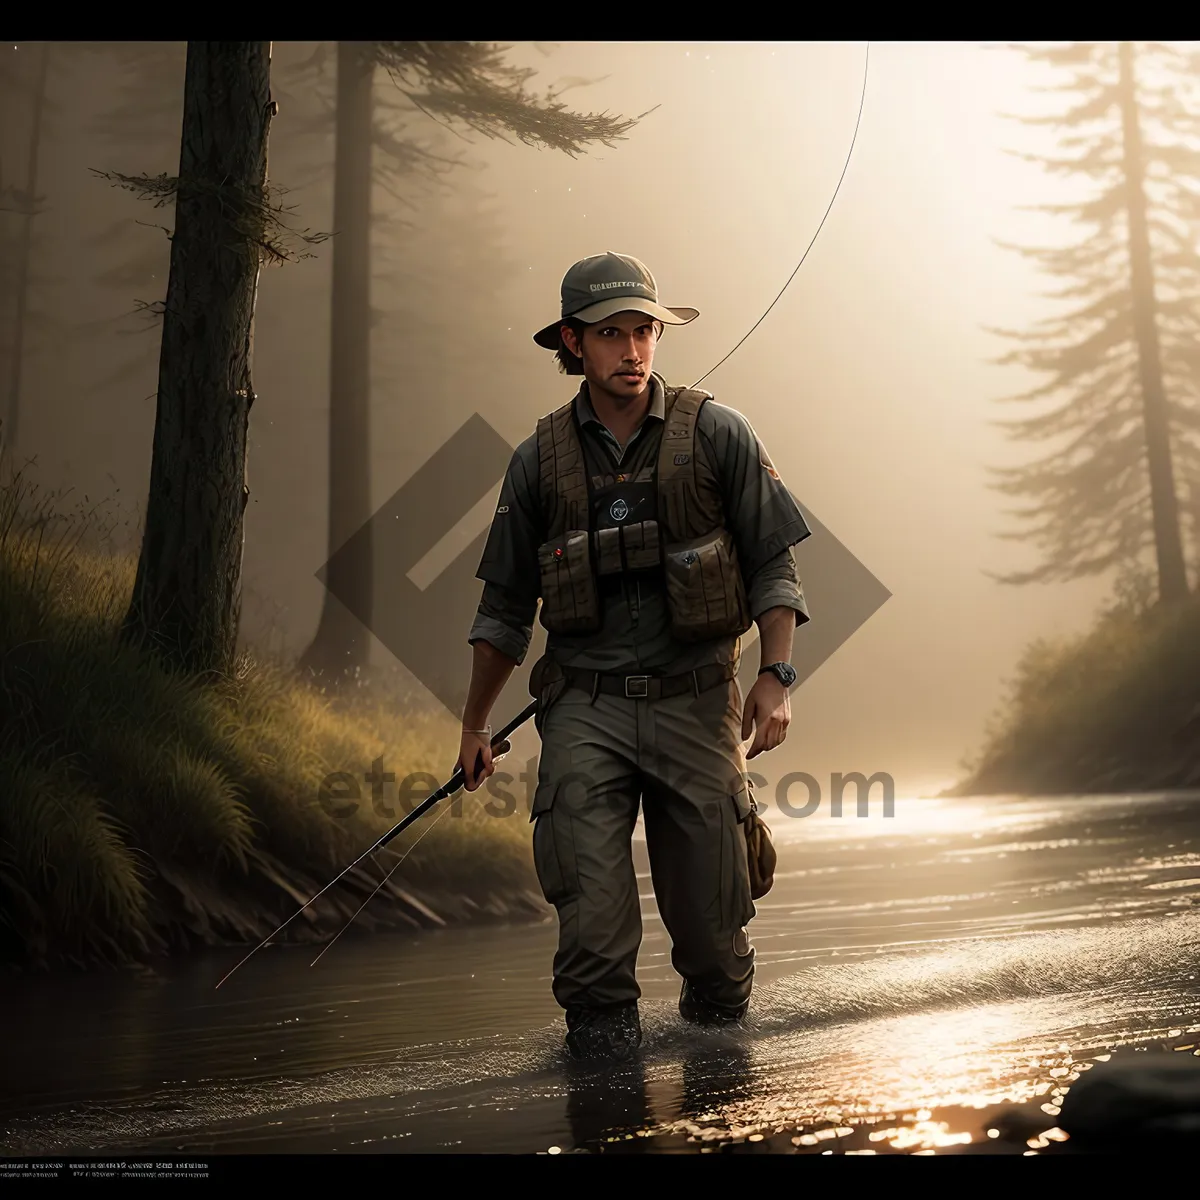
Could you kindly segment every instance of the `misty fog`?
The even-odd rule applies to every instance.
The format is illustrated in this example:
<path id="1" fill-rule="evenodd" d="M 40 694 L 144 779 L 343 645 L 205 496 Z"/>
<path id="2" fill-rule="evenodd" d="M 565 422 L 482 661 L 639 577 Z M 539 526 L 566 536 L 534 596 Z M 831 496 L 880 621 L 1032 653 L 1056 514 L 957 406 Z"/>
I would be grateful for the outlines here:
<path id="1" fill-rule="evenodd" d="M 1071 198 L 1072 191 L 1005 150 L 1044 150 L 1050 138 L 998 115 L 1036 108 L 1042 75 L 1018 54 L 969 43 L 873 43 L 861 128 L 839 197 L 803 268 L 760 328 L 703 386 L 751 420 L 792 492 L 893 594 L 880 610 L 794 695 L 791 733 L 769 770 L 891 772 L 901 796 L 946 785 L 978 743 L 1020 651 L 1033 637 L 1075 631 L 1088 623 L 1107 581 L 1011 588 L 985 575 L 1027 566 L 1032 550 L 994 536 L 1011 525 L 986 471 L 1021 455 L 991 422 L 1006 414 L 996 400 L 1030 385 L 1022 371 L 989 362 L 1006 348 L 985 326 L 1020 327 L 1047 311 L 1036 267 L 995 242 L 1049 242 L 1064 235 L 1054 220 L 1016 207 Z M 863 85 L 864 43 L 573 43 L 516 46 L 513 60 L 538 67 L 538 87 L 579 80 L 562 95 L 575 108 L 644 117 L 621 142 L 576 158 L 478 137 L 463 140 L 416 113 L 405 119 L 435 153 L 464 159 L 441 179 L 375 190 L 372 450 L 374 503 L 381 504 L 475 412 L 514 445 L 575 390 L 531 335 L 558 314 L 558 282 L 573 260 L 610 249 L 641 258 L 656 275 L 663 303 L 699 307 L 697 322 L 665 333 L 655 364 L 671 383 L 691 384 L 732 348 L 776 296 L 817 228 L 846 160 Z M 185 49 L 177 43 L 162 70 L 130 81 L 103 46 L 54 46 L 38 185 L 46 210 L 35 219 L 32 297 L 37 319 L 25 354 L 19 457 L 36 456 L 39 481 L 121 504 L 133 522 L 148 486 L 157 368 L 155 324 L 134 305 L 163 297 L 171 217 L 89 171 L 175 172 Z M 243 636 L 298 654 L 314 631 L 324 589 L 314 574 L 326 560 L 330 242 L 303 261 L 263 270 L 257 299 Z M 269 171 L 302 228 L 332 232 L 331 69 L 321 85 L 296 75 L 317 44 L 275 42 Z M 1 160 L 6 183 L 24 167 L 29 112 L 6 98 Z M 394 102 L 394 85 L 379 72 L 378 102 Z M 491 501 L 477 506 L 477 533 L 491 514 Z"/>

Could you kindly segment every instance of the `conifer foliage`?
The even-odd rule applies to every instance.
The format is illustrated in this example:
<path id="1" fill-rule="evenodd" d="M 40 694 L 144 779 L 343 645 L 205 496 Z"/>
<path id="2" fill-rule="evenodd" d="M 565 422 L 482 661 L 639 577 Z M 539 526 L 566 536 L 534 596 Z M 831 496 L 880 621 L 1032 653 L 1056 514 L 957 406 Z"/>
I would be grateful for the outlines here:
<path id="1" fill-rule="evenodd" d="M 1200 106 L 1196 102 L 1200 55 L 1159 43 L 1107 42 L 1016 50 L 1059 71 L 1066 104 L 1050 115 L 1014 119 L 1059 131 L 1057 153 L 1019 155 L 1056 175 L 1084 179 L 1092 193 L 1078 202 L 1038 206 L 1038 210 L 1066 217 L 1087 232 L 1072 243 L 1043 248 L 1013 247 L 1060 283 L 1049 295 L 1065 303 L 1062 312 L 1021 331 L 996 330 L 1015 344 L 998 362 L 1020 364 L 1044 376 L 1042 383 L 1005 400 L 1027 408 L 1027 415 L 998 422 L 1013 438 L 1045 448 L 1028 464 L 995 470 L 995 488 L 1026 503 L 1011 510 L 1022 527 L 1001 536 L 1034 544 L 1041 560 L 1029 570 L 998 576 L 1007 583 L 1028 583 L 1152 569 L 1159 601 L 1174 603 L 1188 594 L 1180 507 L 1188 510 L 1192 567 L 1200 568 L 1200 512 L 1185 499 L 1200 494 L 1200 302 L 1200 258 L 1195 237 L 1200 210 Z"/>

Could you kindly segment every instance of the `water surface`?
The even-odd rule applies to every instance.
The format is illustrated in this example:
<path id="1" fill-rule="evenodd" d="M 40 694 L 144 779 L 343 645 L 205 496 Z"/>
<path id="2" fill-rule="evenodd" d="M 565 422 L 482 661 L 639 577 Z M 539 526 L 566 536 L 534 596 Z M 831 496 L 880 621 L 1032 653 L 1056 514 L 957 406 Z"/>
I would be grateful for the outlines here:
<path id="1" fill-rule="evenodd" d="M 1200 1028 L 1200 795 L 897 800 L 895 817 L 774 819 L 780 870 L 751 927 L 758 955 L 757 987 L 748 1027 L 733 1034 L 701 1033 L 681 1024 L 674 1009 L 678 989 L 639 845 L 646 933 L 639 963 L 645 1045 L 640 1063 L 616 1070 L 574 1069 L 561 1060 L 562 1017 L 549 992 L 555 923 L 343 938 L 312 968 L 312 948 L 271 947 L 254 958 L 217 992 L 213 986 L 245 951 L 225 950 L 170 963 L 155 980 L 121 974 L 5 980 L 0 1010 L 5 1020 L 0 1146 L 11 1155 L 73 1151 L 242 1152 L 701 1150 L 727 1148 L 824 1152 L 943 1152 L 985 1142 L 994 1114 L 1010 1104 L 1034 1103 L 1052 1130 L 1059 1100 L 1080 1073 L 1113 1048 L 1187 1042 Z"/>

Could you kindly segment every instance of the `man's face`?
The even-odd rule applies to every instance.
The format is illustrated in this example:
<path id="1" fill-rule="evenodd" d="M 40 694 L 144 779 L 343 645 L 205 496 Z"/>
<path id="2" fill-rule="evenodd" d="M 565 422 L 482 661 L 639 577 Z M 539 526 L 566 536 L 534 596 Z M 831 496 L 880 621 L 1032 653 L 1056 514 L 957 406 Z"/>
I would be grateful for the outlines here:
<path id="1" fill-rule="evenodd" d="M 590 384 L 619 400 L 632 400 L 641 395 L 648 385 L 658 335 L 662 324 L 646 314 L 631 311 L 617 314 L 601 322 L 585 326 L 582 339 L 578 339 L 570 329 L 564 327 L 563 336 L 567 349 L 582 359 L 585 377 Z"/>

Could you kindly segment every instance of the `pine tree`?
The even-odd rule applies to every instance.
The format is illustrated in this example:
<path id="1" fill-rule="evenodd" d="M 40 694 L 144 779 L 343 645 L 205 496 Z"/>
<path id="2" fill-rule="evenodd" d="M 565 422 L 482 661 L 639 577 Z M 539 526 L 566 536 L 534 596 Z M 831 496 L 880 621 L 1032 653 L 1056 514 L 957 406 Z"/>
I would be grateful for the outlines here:
<path id="1" fill-rule="evenodd" d="M 34 219 L 45 197 L 39 196 L 39 160 L 42 148 L 52 45 L 45 42 L 29 48 L 36 57 L 33 79 L 27 84 L 31 111 L 22 183 L 10 183 L 0 177 L 0 206 L 6 217 L 0 256 L 0 289 L 6 301 L 6 316 L 11 307 L 11 330 L 6 341 L 5 383 L 6 393 L 5 415 L 0 432 L 0 450 L 11 452 L 17 447 L 20 430 L 23 368 L 28 347 L 28 329 L 30 324 Z M 19 87 L 12 71 L 6 70 L 4 74 L 6 105 Z"/>
<path id="2" fill-rule="evenodd" d="M 1035 415 L 998 422 L 1017 440 L 1050 445 L 1043 455 L 1027 465 L 995 469 L 997 491 L 1029 501 L 1012 511 L 1026 526 L 1001 536 L 1034 543 L 1042 552 L 1041 562 L 1030 570 L 997 577 L 1011 583 L 1072 579 L 1154 565 L 1159 600 L 1172 603 L 1188 594 L 1177 490 L 1200 482 L 1200 358 L 1198 354 L 1200 262 L 1193 237 L 1200 212 L 1200 153 L 1192 144 L 1199 122 L 1182 100 L 1200 57 L 1160 43 L 1081 43 L 1047 49 L 1018 47 L 1031 59 L 1068 73 L 1055 89 L 1072 97 L 1064 112 L 1017 121 L 1062 130 L 1057 155 L 1020 154 L 1056 175 L 1084 177 L 1096 188 L 1088 199 L 1075 203 L 1037 206 L 1037 210 L 1068 217 L 1089 230 L 1083 238 L 1065 247 L 1015 248 L 1063 283 L 1049 295 L 1069 303 L 1067 310 L 1024 331 L 994 330 L 1020 344 L 996 361 L 1018 363 L 1048 378 L 1008 402 L 1052 402 Z"/>
<path id="3" fill-rule="evenodd" d="M 254 395 L 251 379 L 252 322 L 262 258 L 278 258 L 266 180 L 268 131 L 275 106 L 270 102 L 270 42 L 218 43 L 190 42 L 187 49 L 179 176 L 117 180 L 142 193 L 175 198 L 175 217 L 163 326 L 153 454 L 145 528 L 133 594 L 123 625 L 124 637 L 153 647 L 169 664 L 190 671 L 228 671 L 233 664 L 239 618 L 248 421 Z"/>
<path id="4" fill-rule="evenodd" d="M 463 132 L 508 139 L 577 156 L 593 143 L 611 145 L 637 122 L 603 113 L 577 113 L 567 108 L 553 89 L 540 96 L 527 90 L 535 71 L 510 65 L 505 47 L 479 42 L 368 42 L 337 45 L 337 81 L 334 276 L 332 309 L 328 542 L 330 557 L 371 518 L 369 434 L 372 218 L 371 195 L 375 151 L 390 159 L 394 186 L 436 174 L 454 162 L 423 145 L 411 130 L 418 114 Z M 331 563 L 318 631 L 300 661 L 301 669 L 334 683 L 358 673 L 368 662 L 368 638 L 362 623 L 333 595 L 354 596 L 358 614 L 369 612 L 373 581 L 370 550 L 351 563 Z M 378 123 L 374 80 L 385 71 L 404 100 L 401 130 Z"/>

